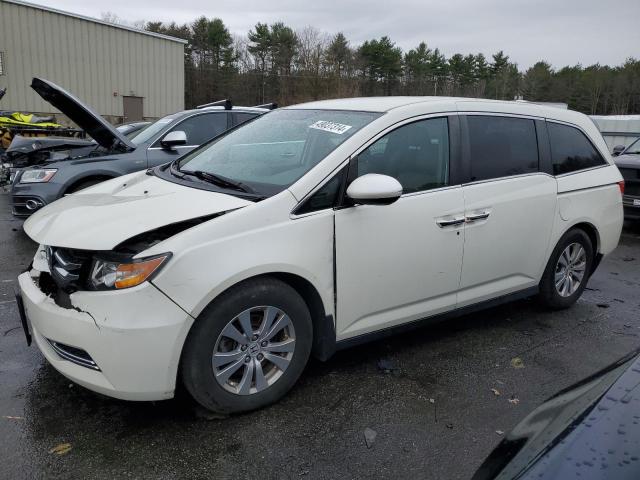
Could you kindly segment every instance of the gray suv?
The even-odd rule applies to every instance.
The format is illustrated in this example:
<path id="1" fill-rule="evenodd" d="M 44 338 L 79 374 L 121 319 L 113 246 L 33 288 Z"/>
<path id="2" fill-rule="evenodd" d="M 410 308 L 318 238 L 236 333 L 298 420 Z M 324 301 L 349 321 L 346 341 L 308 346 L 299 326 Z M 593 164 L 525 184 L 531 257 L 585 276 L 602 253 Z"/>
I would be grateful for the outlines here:
<path id="1" fill-rule="evenodd" d="M 270 108 L 256 107 L 232 107 L 229 101 L 219 102 L 172 114 L 158 120 L 130 139 L 119 131 L 98 114 L 64 89 L 44 79 L 34 78 L 31 87 L 43 98 L 68 117 L 94 139 L 97 145 L 88 152 L 84 149 L 81 155 L 76 155 L 73 151 L 52 153 L 49 159 L 39 164 L 21 170 L 15 175 L 11 190 L 13 215 L 17 217 L 27 217 L 42 207 L 64 196 L 108 179 L 170 162 L 235 126 L 268 112 Z"/>
<path id="2" fill-rule="evenodd" d="M 623 197 L 623 201 L 625 217 L 631 219 L 640 220 L 640 139 L 635 140 L 629 147 L 617 146 L 614 149 L 615 162 L 621 173 L 625 181 L 625 189 Z"/>

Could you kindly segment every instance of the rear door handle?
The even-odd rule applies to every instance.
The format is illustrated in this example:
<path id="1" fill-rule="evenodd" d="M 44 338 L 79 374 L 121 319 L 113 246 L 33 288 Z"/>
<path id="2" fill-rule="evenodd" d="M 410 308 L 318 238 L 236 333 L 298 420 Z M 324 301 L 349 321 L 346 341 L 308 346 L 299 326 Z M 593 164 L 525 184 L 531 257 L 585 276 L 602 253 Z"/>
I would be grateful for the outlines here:
<path id="1" fill-rule="evenodd" d="M 437 225 L 441 228 L 460 225 L 465 223 L 465 217 L 451 217 L 447 218 L 440 218 L 436 220 Z"/>
<path id="2" fill-rule="evenodd" d="M 473 214 L 467 215 L 465 218 L 466 223 L 471 223 L 473 222 L 487 219 L 490 215 L 490 211 L 482 211 Z"/>

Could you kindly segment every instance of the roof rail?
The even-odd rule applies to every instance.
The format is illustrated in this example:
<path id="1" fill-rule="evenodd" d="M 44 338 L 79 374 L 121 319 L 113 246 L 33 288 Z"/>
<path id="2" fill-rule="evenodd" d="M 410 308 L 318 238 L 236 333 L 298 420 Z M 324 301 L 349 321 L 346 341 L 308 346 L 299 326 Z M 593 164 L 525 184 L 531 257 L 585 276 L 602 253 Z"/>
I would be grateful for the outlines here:
<path id="1" fill-rule="evenodd" d="M 274 102 L 270 103 L 264 104 L 254 106 L 253 108 L 263 108 L 271 110 L 276 109 L 278 108 L 278 104 Z"/>
<path id="2" fill-rule="evenodd" d="M 226 110 L 231 110 L 232 108 L 232 104 L 231 100 L 227 99 L 223 99 L 225 100 L 221 100 L 205 104 L 199 105 L 195 108 L 200 109 L 215 106 L 224 106 L 225 111 Z"/>

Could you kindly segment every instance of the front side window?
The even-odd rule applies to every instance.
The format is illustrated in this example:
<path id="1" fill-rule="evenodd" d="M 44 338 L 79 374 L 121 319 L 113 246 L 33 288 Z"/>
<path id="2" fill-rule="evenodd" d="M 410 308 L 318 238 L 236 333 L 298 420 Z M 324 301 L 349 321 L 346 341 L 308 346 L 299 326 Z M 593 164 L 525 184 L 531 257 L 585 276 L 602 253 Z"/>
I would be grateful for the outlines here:
<path id="1" fill-rule="evenodd" d="M 179 117 L 179 114 L 171 114 L 160 119 L 156 121 L 141 131 L 136 135 L 132 138 L 132 142 L 136 145 L 141 145 L 151 141 L 156 135 L 166 128 Z"/>
<path id="2" fill-rule="evenodd" d="M 551 122 L 547 122 L 551 149 L 552 160 L 554 175 L 562 174 L 606 164 L 604 160 L 600 154 L 582 132 L 576 128 L 566 125 Z"/>
<path id="3" fill-rule="evenodd" d="M 174 126 L 168 133 L 172 131 L 183 131 L 186 135 L 187 141 L 186 145 L 191 146 L 199 146 L 219 135 L 227 130 L 227 114 L 222 112 L 220 113 L 213 113 L 197 115 L 190 117 Z"/>
<path id="4" fill-rule="evenodd" d="M 510 117 L 471 115 L 467 117 L 471 168 L 471 181 L 477 181 L 530 173 L 538 171 L 538 151 L 535 125 L 534 120 Z"/>
<path id="5" fill-rule="evenodd" d="M 204 148 L 187 155 L 176 166 L 183 172 L 203 172 L 218 175 L 247 185 L 262 195 L 272 195 L 288 187 L 301 177 L 360 129 L 381 115 L 381 113 L 348 111 L 283 109 L 270 112 L 239 128 L 231 131 Z"/>
<path id="6" fill-rule="evenodd" d="M 448 118 L 432 118 L 411 123 L 400 127 L 379 139 L 365 150 L 358 157 L 357 172 L 359 176 L 370 173 L 389 175 L 397 179 L 403 187 L 403 193 L 417 192 L 446 186 L 448 182 L 449 150 Z"/>

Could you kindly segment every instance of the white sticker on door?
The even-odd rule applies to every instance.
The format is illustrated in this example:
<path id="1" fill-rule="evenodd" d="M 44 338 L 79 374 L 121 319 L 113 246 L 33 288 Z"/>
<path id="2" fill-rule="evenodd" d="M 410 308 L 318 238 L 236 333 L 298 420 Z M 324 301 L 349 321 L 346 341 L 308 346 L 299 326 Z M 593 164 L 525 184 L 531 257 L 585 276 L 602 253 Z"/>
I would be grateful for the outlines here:
<path id="1" fill-rule="evenodd" d="M 338 134 L 342 134 L 349 130 L 353 126 L 333 122 L 329 121 L 324 121 L 320 120 L 309 126 L 309 128 L 312 128 Z"/>

